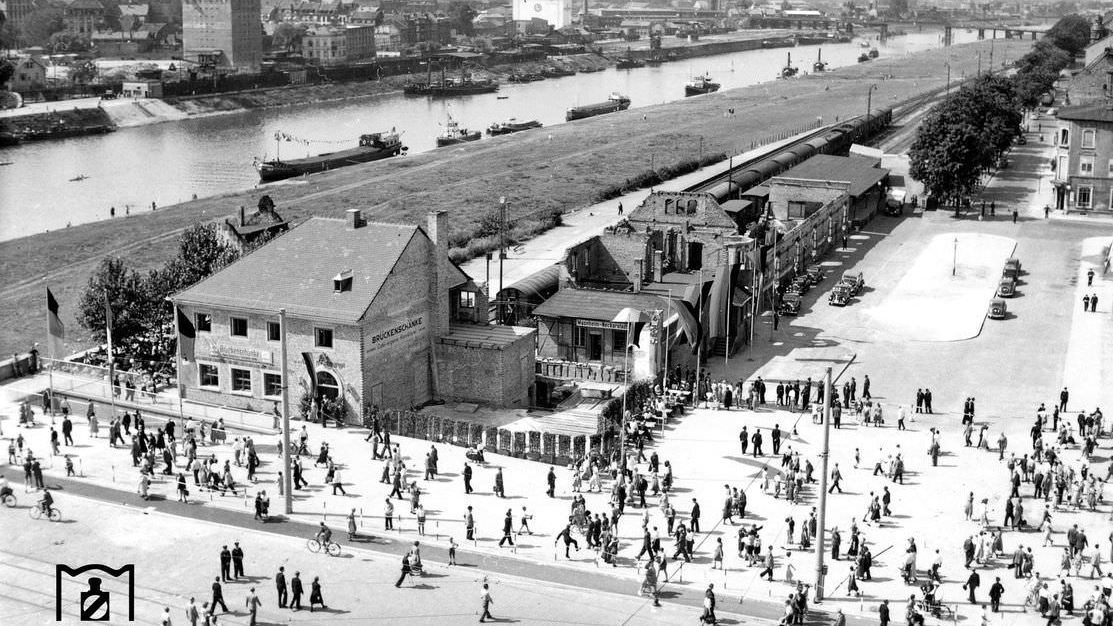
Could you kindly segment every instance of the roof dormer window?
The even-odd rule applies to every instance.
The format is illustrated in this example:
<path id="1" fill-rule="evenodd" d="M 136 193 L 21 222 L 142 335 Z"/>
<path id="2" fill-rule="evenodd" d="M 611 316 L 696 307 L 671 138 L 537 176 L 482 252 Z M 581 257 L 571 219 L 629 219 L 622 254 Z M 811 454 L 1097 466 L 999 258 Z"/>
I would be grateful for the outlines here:
<path id="1" fill-rule="evenodd" d="M 334 291 L 336 293 L 350 292 L 352 290 L 353 282 L 353 272 L 350 268 L 342 271 L 333 277 Z"/>

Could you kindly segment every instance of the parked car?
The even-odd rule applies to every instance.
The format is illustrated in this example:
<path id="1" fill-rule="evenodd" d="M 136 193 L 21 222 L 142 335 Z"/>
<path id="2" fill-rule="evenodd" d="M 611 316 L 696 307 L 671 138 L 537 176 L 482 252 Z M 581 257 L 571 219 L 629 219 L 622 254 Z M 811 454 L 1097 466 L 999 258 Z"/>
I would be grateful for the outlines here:
<path id="1" fill-rule="evenodd" d="M 885 215 L 897 217 L 901 216 L 903 213 L 903 201 L 891 198 L 886 201 L 883 211 Z"/>
<path id="2" fill-rule="evenodd" d="M 101 95 L 101 99 L 106 100 L 113 100 L 118 98 L 118 94 L 111 90 L 107 90 Z"/>
<path id="3" fill-rule="evenodd" d="M 802 304 L 802 298 L 798 293 L 790 292 L 783 296 L 779 312 L 782 315 L 790 315 L 795 316 L 799 314 Z"/>
<path id="4" fill-rule="evenodd" d="M 1005 319 L 1007 312 L 1007 306 L 1004 300 L 999 298 L 995 298 L 991 302 L 989 309 L 988 316 L 991 319 Z"/>
<path id="5" fill-rule="evenodd" d="M 1013 257 L 1006 260 L 1003 270 L 1002 275 L 1004 277 L 1013 279 L 1014 281 L 1018 280 L 1022 272 L 1021 263 L 1017 258 Z"/>
<path id="6" fill-rule="evenodd" d="M 851 298 L 850 287 L 847 283 L 839 283 L 834 287 L 829 296 L 828 303 L 829 305 L 838 306 L 846 306 L 849 302 Z"/>
<path id="7" fill-rule="evenodd" d="M 857 296 L 864 286 L 864 278 L 861 272 L 848 271 L 844 273 L 840 282 L 849 285 L 852 296 Z"/>
<path id="8" fill-rule="evenodd" d="M 804 274 L 794 278 L 789 288 L 790 291 L 796 291 L 801 294 L 807 293 L 811 286 L 811 280 Z"/>
<path id="9" fill-rule="evenodd" d="M 1003 277 L 999 282 L 997 293 L 998 297 L 1006 298 L 1015 296 L 1016 292 L 1016 287 L 1015 280 Z"/>

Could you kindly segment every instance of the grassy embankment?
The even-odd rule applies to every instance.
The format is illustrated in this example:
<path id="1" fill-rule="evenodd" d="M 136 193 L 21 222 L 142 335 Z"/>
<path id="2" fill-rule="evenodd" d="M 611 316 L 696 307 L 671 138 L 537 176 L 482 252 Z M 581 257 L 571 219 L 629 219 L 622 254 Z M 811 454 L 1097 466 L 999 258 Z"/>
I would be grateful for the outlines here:
<path id="1" fill-rule="evenodd" d="M 977 52 L 990 47 L 987 41 L 888 60 L 881 60 L 797 80 L 781 81 L 576 122 L 453 148 L 337 170 L 294 183 L 207 198 L 124 219 L 100 222 L 0 243 L 0 283 L 6 287 L 0 297 L 0 353 L 26 349 L 43 338 L 43 286 L 48 284 L 59 298 L 72 345 L 83 346 L 74 316 L 75 303 L 93 268 L 104 256 L 119 255 L 140 270 L 159 266 L 174 253 L 174 240 L 180 231 L 196 222 L 233 215 L 240 205 L 254 206 L 264 192 L 272 196 L 280 213 L 297 222 L 311 215 L 342 216 L 345 209 L 359 207 L 373 221 L 423 223 L 428 209 L 448 210 L 452 240 L 467 241 L 503 195 L 512 202 L 512 220 L 590 205 L 599 191 L 638 176 L 654 162 L 658 168 L 698 157 L 702 141 L 703 153 L 738 153 L 769 134 L 800 126 L 821 116 L 827 121 L 863 114 L 867 85 L 877 84 L 872 102 L 877 109 L 944 84 L 948 56 L 953 73 L 973 75 L 977 68 Z M 998 41 L 998 53 L 1016 59 L 1032 42 Z"/>

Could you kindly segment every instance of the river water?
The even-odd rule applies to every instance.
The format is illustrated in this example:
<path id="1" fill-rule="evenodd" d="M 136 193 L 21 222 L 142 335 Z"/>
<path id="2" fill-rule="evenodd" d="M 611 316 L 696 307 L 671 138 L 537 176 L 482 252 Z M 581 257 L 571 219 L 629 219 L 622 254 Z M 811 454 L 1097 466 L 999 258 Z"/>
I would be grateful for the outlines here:
<path id="1" fill-rule="evenodd" d="M 129 212 L 150 211 L 152 202 L 164 206 L 199 197 L 248 188 L 258 183 L 253 158 L 276 155 L 275 131 L 313 141 L 308 145 L 285 143 L 280 145 L 282 158 L 295 158 L 352 147 L 360 134 L 398 127 L 411 153 L 434 149 L 436 136 L 449 113 L 465 127 L 480 129 L 507 118 L 536 119 L 547 126 L 563 123 L 567 107 L 601 101 L 614 91 L 630 96 L 633 109 L 684 98 L 684 84 L 690 77 L 707 72 L 727 90 L 773 80 L 790 52 L 800 71 L 810 71 L 819 46 L 747 51 L 681 61 L 632 70 L 609 70 L 525 84 L 504 84 L 498 93 L 450 99 L 424 99 L 394 94 L 363 97 L 350 100 L 244 112 L 123 129 L 111 134 L 35 143 L 0 150 L 0 181 L 0 240 L 9 240 L 31 234 L 109 218 L 110 207 L 115 207 L 118 218 Z M 881 56 L 874 63 L 943 45 L 939 30 L 894 37 L 877 46 Z M 857 42 L 822 46 L 822 57 L 833 68 L 856 64 L 862 49 Z M 956 44 L 974 40 L 976 34 L 955 30 Z M 80 175 L 89 177 L 77 183 L 69 180 Z"/>

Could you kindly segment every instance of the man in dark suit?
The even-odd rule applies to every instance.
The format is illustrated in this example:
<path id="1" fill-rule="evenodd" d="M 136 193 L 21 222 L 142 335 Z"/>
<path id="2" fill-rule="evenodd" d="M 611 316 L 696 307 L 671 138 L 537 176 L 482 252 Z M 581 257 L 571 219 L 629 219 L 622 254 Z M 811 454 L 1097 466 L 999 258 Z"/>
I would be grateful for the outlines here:
<path id="1" fill-rule="evenodd" d="M 220 553 L 220 579 L 226 583 L 230 578 L 230 570 L 232 558 L 231 552 L 229 550 L 225 544 Z"/>
<path id="2" fill-rule="evenodd" d="M 275 582 L 279 608 L 286 608 L 288 597 L 287 587 L 284 569 L 285 568 L 280 566 L 279 570 L 275 577 Z"/>
<path id="3" fill-rule="evenodd" d="M 300 572 L 296 572 L 291 580 L 291 585 L 292 599 L 290 603 L 290 608 L 295 611 L 301 609 L 301 598 L 304 592 L 300 576 Z"/>
<path id="4" fill-rule="evenodd" d="M 212 593 L 211 612 L 214 614 L 218 603 L 225 613 L 229 612 L 227 607 L 223 598 L 222 589 L 219 578 L 215 578 L 212 587 Z"/>
<path id="5" fill-rule="evenodd" d="M 980 586 L 980 576 L 975 568 L 971 568 L 971 571 L 967 581 L 962 588 L 968 591 L 968 601 L 972 604 L 977 604 L 975 596 L 976 589 Z"/>
<path id="6" fill-rule="evenodd" d="M 463 473 L 464 484 L 465 488 L 465 493 L 469 495 L 473 491 L 471 486 L 472 470 L 471 466 L 465 462 Z"/>
<path id="7" fill-rule="evenodd" d="M 888 604 L 888 600 L 883 600 L 883 601 L 879 608 L 879 616 L 880 626 L 888 626 L 890 622 L 890 612 Z"/>
<path id="8" fill-rule="evenodd" d="M 548 488 L 546 494 L 551 498 L 555 497 L 555 488 L 556 478 L 554 468 L 551 466 L 547 475 L 547 482 Z"/>
<path id="9" fill-rule="evenodd" d="M 690 527 L 693 532 L 700 532 L 699 524 L 700 514 L 701 514 L 700 507 L 696 499 L 694 497 L 691 502 L 693 502 L 690 519 Z"/>
<path id="10" fill-rule="evenodd" d="M 243 561 L 244 553 L 238 542 L 234 542 L 234 547 L 231 552 L 232 563 L 233 565 L 233 578 L 235 579 L 244 576 Z"/>

